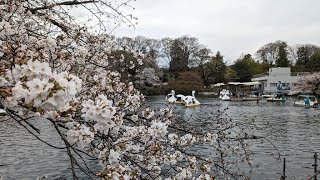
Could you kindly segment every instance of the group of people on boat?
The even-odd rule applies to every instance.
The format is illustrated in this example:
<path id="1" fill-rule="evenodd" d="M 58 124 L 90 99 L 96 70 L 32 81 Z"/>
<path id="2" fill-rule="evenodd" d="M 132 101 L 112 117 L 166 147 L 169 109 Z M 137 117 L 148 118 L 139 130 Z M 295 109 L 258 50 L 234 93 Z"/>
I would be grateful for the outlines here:
<path id="1" fill-rule="evenodd" d="M 194 89 L 191 96 L 185 96 L 181 94 L 175 95 L 175 91 L 173 90 L 170 91 L 172 92 L 168 94 L 165 99 L 166 101 L 167 102 L 173 104 L 180 104 L 185 106 L 186 107 L 195 107 L 200 106 L 200 102 L 195 98 L 195 93 Z"/>

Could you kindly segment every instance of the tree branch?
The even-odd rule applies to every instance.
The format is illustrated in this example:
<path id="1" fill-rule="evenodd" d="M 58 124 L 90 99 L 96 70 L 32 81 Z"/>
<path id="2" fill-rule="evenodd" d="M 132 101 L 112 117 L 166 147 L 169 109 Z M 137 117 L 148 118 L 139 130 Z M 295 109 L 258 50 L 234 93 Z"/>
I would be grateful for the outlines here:
<path id="1" fill-rule="evenodd" d="M 66 1 L 53 4 L 48 5 L 40 7 L 39 7 L 28 9 L 29 10 L 33 13 L 35 13 L 40 10 L 42 10 L 51 9 L 57 6 L 66 6 L 79 5 L 81 4 L 94 3 L 99 1 L 92 0 L 82 1 L 74 0 L 72 1 Z"/>

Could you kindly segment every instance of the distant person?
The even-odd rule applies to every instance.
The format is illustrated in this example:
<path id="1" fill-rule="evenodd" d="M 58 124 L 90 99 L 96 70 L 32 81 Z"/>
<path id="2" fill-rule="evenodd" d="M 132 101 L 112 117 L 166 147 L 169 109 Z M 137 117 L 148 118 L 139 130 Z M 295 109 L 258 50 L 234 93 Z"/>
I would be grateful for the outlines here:
<path id="1" fill-rule="evenodd" d="M 307 96 L 305 100 L 305 105 L 310 106 L 310 100 L 308 96 Z"/>

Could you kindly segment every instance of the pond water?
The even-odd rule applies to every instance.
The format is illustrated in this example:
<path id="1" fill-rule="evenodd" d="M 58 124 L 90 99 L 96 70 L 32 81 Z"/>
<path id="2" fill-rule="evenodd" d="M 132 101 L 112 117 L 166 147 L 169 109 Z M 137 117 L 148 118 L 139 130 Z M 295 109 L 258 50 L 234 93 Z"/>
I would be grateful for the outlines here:
<path id="1" fill-rule="evenodd" d="M 211 113 L 218 110 L 222 110 L 228 107 L 227 114 L 232 118 L 240 121 L 246 118 L 254 118 L 258 127 L 265 127 L 267 123 L 275 129 L 280 131 L 270 139 L 273 144 L 267 143 L 262 144 L 258 141 L 251 141 L 251 149 L 254 153 L 252 157 L 253 165 L 253 171 L 248 175 L 253 179 L 280 179 L 283 167 L 283 158 L 286 158 L 286 173 L 287 179 L 306 179 L 308 175 L 313 175 L 314 170 L 312 166 L 314 162 L 314 152 L 320 152 L 320 109 L 313 108 L 295 107 L 293 105 L 294 97 L 289 97 L 285 103 L 277 102 L 267 102 L 266 100 L 237 102 L 227 101 L 221 101 L 216 98 L 196 98 L 202 103 L 200 107 L 194 108 L 185 108 L 181 106 L 174 105 L 174 111 L 176 111 L 179 117 L 186 119 L 185 123 L 196 128 L 205 128 L 202 126 L 196 126 L 199 121 L 206 121 L 208 126 L 213 124 Z M 152 107 L 165 107 L 164 96 L 154 96 L 146 98 Z M 262 129 L 257 130 L 257 134 L 271 134 L 270 129 Z M 274 147 L 275 145 L 281 156 L 281 160 L 277 160 L 278 154 Z M 204 151 L 200 149 L 198 152 Z M 279 133 L 282 135 L 278 137 Z"/>
<path id="2" fill-rule="evenodd" d="M 273 138 L 272 141 L 279 151 L 282 158 L 286 157 L 286 174 L 289 179 L 306 179 L 307 176 L 313 174 L 313 158 L 314 152 L 320 152 L 320 109 L 296 107 L 292 107 L 293 98 L 288 98 L 287 103 L 273 103 L 263 100 L 259 101 L 235 102 L 220 101 L 216 98 L 196 98 L 203 104 L 199 107 L 195 108 L 186 108 L 177 105 L 173 108 L 179 117 L 186 119 L 185 125 L 189 125 L 195 128 L 205 128 L 196 124 L 205 120 L 209 128 L 212 116 L 208 116 L 209 113 L 228 107 L 227 113 L 231 118 L 239 120 L 246 118 L 254 117 L 258 127 L 262 127 L 267 123 L 280 128 L 282 136 L 278 138 Z M 1 123 L 0 130 L 0 173 L 5 179 L 33 179 L 44 174 L 48 174 L 50 179 L 56 179 L 62 176 L 70 177 L 69 170 L 70 163 L 64 151 L 50 148 L 46 145 L 38 141 L 23 129 L 13 124 L 5 124 Z M 282 160 L 277 160 L 275 148 L 269 143 L 265 143 L 261 144 L 257 141 L 251 142 L 253 154 L 252 159 L 254 168 L 250 175 L 252 179 L 280 179 L 282 171 Z M 164 96 L 151 96 L 146 98 L 151 107 L 166 107 Z M 58 143 L 55 145 L 61 145 L 58 136 L 51 132 L 42 132 L 41 137 Z M 37 125 L 49 129 L 50 125 L 44 122 L 39 121 Z M 263 129 L 259 129 L 258 133 L 265 134 L 270 133 Z"/>

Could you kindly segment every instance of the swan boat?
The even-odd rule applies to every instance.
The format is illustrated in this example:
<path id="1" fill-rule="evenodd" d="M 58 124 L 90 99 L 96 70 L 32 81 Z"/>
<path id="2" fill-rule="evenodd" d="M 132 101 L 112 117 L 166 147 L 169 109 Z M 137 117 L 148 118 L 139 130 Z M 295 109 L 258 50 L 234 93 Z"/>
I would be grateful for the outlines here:
<path id="1" fill-rule="evenodd" d="M 179 94 L 175 96 L 175 91 L 173 90 L 172 89 L 171 93 L 168 94 L 165 98 L 166 102 L 172 104 L 176 103 L 177 104 L 181 104 L 184 100 L 185 96 L 181 94 Z"/>
<path id="2" fill-rule="evenodd" d="M 196 107 L 200 106 L 200 102 L 195 98 L 195 91 L 192 91 L 192 96 L 185 96 L 184 100 L 182 104 L 186 107 Z"/>
<path id="3" fill-rule="evenodd" d="M 174 104 L 176 101 L 177 100 L 175 96 L 175 91 L 173 90 L 170 91 L 172 92 L 168 94 L 165 98 L 165 99 L 167 103 Z"/>
<path id="4" fill-rule="evenodd" d="M 220 94 L 219 98 L 223 101 L 229 101 L 230 100 L 230 96 L 231 94 L 229 90 L 223 89 L 224 90 L 220 91 Z"/>

